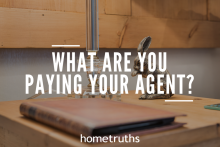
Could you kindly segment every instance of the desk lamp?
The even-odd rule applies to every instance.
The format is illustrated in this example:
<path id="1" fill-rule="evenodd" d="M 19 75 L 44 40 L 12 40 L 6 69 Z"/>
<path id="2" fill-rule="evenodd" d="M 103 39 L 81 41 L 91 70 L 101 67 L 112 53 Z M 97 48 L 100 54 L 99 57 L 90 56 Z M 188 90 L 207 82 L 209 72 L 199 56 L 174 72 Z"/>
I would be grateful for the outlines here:
<path id="1" fill-rule="evenodd" d="M 90 56 L 88 56 L 86 60 L 87 78 L 88 78 L 90 82 L 87 87 L 83 87 L 82 92 L 82 94 L 75 94 L 75 98 L 100 98 L 98 97 L 104 98 L 111 99 L 119 101 L 121 100 L 121 95 L 118 91 L 116 94 L 111 94 L 109 88 L 107 88 L 107 90 L 106 94 L 101 94 L 99 91 L 99 87 L 100 89 L 98 82 L 99 78 L 103 65 L 103 61 L 102 61 L 97 57 L 97 53 L 99 50 L 99 29 L 98 4 L 98 0 L 86 0 L 86 51 L 89 52 L 95 52 L 96 54 L 93 59 L 93 71 L 90 70 L 91 64 Z M 97 78 L 95 86 L 95 93 L 92 93 L 92 86 L 89 77 L 90 73 L 93 77 L 97 74 Z"/>

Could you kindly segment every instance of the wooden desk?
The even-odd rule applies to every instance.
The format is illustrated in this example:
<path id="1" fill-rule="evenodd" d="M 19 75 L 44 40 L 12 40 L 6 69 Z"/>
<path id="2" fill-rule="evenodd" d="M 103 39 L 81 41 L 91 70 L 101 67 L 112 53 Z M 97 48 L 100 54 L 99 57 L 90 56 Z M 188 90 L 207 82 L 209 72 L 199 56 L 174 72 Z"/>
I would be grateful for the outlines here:
<path id="1" fill-rule="evenodd" d="M 198 147 L 205 146 L 203 147 L 210 146 L 214 147 L 216 146 L 220 146 L 220 127 L 216 124 L 220 123 L 220 111 L 210 110 L 204 109 L 204 105 L 220 103 L 220 101 L 216 99 L 200 98 L 192 97 L 190 96 L 176 95 L 170 99 L 179 100 L 194 100 L 194 102 L 188 103 L 165 103 L 165 99 L 149 100 L 138 100 L 138 95 L 134 95 L 134 91 L 130 91 L 129 95 L 122 95 L 122 101 L 128 103 L 136 104 L 170 111 L 183 113 L 187 114 L 187 117 L 179 117 L 175 120 L 178 122 L 186 122 L 185 127 L 177 129 L 149 135 L 140 136 L 140 143 L 133 143 L 125 144 L 118 143 L 110 144 L 112 143 L 102 144 L 92 144 L 80 143 L 80 139 L 64 132 L 58 130 L 49 126 L 45 125 L 23 117 L 21 115 L 19 112 L 19 105 L 26 100 L 12 101 L 4 102 L 0 102 L 0 147 L 61 147 L 80 146 L 84 147 L 115 146 L 119 147 L 121 146 L 125 147 L 142 146 L 158 147 L 163 146 L 163 147 L 184 146 Z M 62 97 L 60 98 L 52 98 L 44 99 L 28 100 L 29 101 L 41 101 L 52 100 L 67 99 L 67 97 Z"/>

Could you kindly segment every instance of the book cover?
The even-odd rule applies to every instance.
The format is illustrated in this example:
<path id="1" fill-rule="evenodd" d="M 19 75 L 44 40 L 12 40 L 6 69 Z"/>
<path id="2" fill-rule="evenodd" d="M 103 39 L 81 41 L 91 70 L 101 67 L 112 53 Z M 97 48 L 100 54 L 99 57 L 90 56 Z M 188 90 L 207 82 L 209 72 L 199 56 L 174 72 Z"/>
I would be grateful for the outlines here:
<path id="1" fill-rule="evenodd" d="M 20 113 L 25 116 L 60 129 L 62 130 L 78 136 L 82 134 L 86 136 L 92 136 L 95 129 L 114 126 L 141 122 L 172 118 L 178 116 L 184 116 L 184 115 L 152 108 L 131 104 L 120 102 L 113 101 L 102 99 L 73 99 L 71 100 L 62 100 L 50 101 L 30 102 L 26 102 L 21 104 L 20 109 Z"/>

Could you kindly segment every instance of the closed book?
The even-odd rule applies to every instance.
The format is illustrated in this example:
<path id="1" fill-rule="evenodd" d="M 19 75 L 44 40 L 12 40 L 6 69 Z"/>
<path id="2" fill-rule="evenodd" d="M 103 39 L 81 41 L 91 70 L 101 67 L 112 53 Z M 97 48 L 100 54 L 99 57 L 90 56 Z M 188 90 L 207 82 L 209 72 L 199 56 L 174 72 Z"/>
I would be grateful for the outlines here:
<path id="1" fill-rule="evenodd" d="M 67 132 L 78 136 L 82 135 L 86 136 L 90 136 L 122 134 L 129 132 L 132 132 L 145 129 L 149 129 L 161 127 L 172 124 L 176 116 L 184 116 L 184 115 L 152 108 L 131 104 L 96 98 L 92 98 L 88 99 L 83 99 L 61 100 L 50 101 L 28 102 L 22 103 L 20 106 L 20 113 L 25 116 L 31 118 L 35 120 L 52 126 Z"/>

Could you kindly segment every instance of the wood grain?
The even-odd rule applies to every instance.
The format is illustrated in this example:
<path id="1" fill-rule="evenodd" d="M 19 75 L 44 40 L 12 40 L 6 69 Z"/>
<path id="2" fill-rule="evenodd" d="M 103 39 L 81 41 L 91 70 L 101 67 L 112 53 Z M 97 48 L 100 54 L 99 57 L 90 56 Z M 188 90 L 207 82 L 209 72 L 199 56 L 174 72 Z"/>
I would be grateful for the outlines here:
<path id="1" fill-rule="evenodd" d="M 207 16 L 208 14 L 207 9 L 208 5 L 207 0 L 192 0 L 191 5 L 192 5 L 191 10 L 192 8 L 191 13 L 191 19 L 196 20 L 207 20 Z"/>
<path id="2" fill-rule="evenodd" d="M 126 32 L 125 31 L 123 42 L 121 48 L 137 48 L 139 43 L 144 37 L 151 36 L 152 38 L 151 48 L 209 48 L 220 47 L 220 41 L 219 43 L 220 33 L 220 23 L 206 21 L 186 20 L 162 19 L 164 18 L 141 17 L 143 18 L 137 17 L 131 17 L 128 22 Z"/>
<path id="3" fill-rule="evenodd" d="M 206 0 L 165 0 L 167 1 L 161 0 L 132 0 L 132 15 L 135 16 L 155 17 L 160 18 L 182 19 L 202 20 L 206 20 L 206 7 L 207 5 Z"/>
<path id="4" fill-rule="evenodd" d="M 81 45 L 81 49 L 86 47 L 86 30 L 85 23 L 86 25 L 85 17 L 85 13 L 60 12 L 55 11 L 35 10 L 22 9 L 18 9 L 0 8 L 0 44 L 1 48 L 28 48 L 32 47 L 39 48 L 51 48 L 51 45 L 68 45 L 77 44 Z M 126 16 L 100 15 L 100 47 L 105 48 L 105 47 L 112 48 L 118 48 L 120 36 L 118 36 L 117 32 L 122 30 L 127 18 Z"/>
<path id="5" fill-rule="evenodd" d="M 213 139 L 206 141 L 205 141 L 198 143 L 193 144 L 184 146 L 180 146 L 183 147 L 209 147 L 207 146 L 214 147 L 219 147 L 220 141 L 220 139 L 218 138 L 214 139 Z"/>
<path id="6" fill-rule="evenodd" d="M 133 91 L 129 91 L 129 95 L 122 95 L 122 100 L 123 102 L 146 106 L 163 110 L 171 111 L 179 113 L 184 113 L 188 115 L 185 117 L 178 117 L 175 121 L 179 122 L 183 122 L 187 123 L 185 127 L 173 130 L 147 135 L 140 136 L 140 142 L 137 146 L 155 146 L 159 147 L 190 146 L 195 147 L 193 146 L 205 145 L 207 146 L 212 145 L 219 146 L 219 139 L 220 127 L 216 124 L 220 122 L 220 118 L 216 116 L 220 116 L 220 111 L 204 109 L 204 105 L 219 103 L 219 100 L 216 99 L 200 98 L 189 96 L 179 95 L 175 95 L 170 99 L 175 100 L 194 100 L 194 103 L 165 103 L 165 99 L 149 100 L 138 100 L 139 95 L 135 95 Z M 19 110 L 19 105 L 27 100 L 19 100 L 19 101 L 0 102 L 0 145 L 10 147 L 16 146 L 21 147 L 33 146 L 34 147 L 40 146 L 45 147 L 61 147 L 79 146 L 86 147 L 90 146 L 93 147 L 97 147 L 101 146 L 105 147 L 109 146 L 110 147 L 116 146 L 121 147 L 133 147 L 137 143 L 122 144 L 118 143 L 112 144 L 88 144 L 80 143 L 79 138 L 75 137 L 51 127 L 42 124 L 26 118 L 22 117 L 18 110 Z M 40 99 L 28 100 L 28 101 L 42 101 L 67 99 L 67 96 L 62 98 L 56 98 Z"/>
<path id="7" fill-rule="evenodd" d="M 105 10 L 106 14 L 124 15 L 131 15 L 131 0 L 106 0 L 105 6 Z"/>
<path id="8" fill-rule="evenodd" d="M 0 7 L 15 8 L 29 9 L 40 10 L 59 11 L 70 12 L 74 12 L 85 13 L 85 0 L 0 0 Z M 105 0 L 99 0 L 99 13 L 104 14 Z"/>
<path id="9" fill-rule="evenodd" d="M 147 36 L 151 36 L 153 40 L 150 48 L 209 48 L 220 47 L 219 37 L 220 39 L 220 23 L 218 22 L 201 21 L 191 20 L 179 20 L 148 17 L 142 17 L 111 15 L 100 15 L 100 48 L 123 48 L 136 48 L 142 39 Z M 86 42 L 85 17 L 85 13 L 62 12 L 56 11 L 36 10 L 9 8 L 0 8 L 0 48 L 51 48 L 51 45 L 63 45 L 80 44 L 82 49 L 86 47 Z M 119 39 L 123 37 L 123 40 Z"/>
<path id="10" fill-rule="evenodd" d="M 220 1 L 218 0 L 208 0 L 208 8 L 209 16 L 209 20 L 214 21 L 220 21 L 220 8 L 219 10 L 220 5 Z"/>
<path id="11" fill-rule="evenodd" d="M 141 40 L 147 36 L 154 38 L 150 48 L 215 48 L 220 47 L 220 22 L 218 22 L 220 17 L 220 12 L 218 7 L 220 4 L 218 0 L 146 0 L 99 0 L 100 44 L 100 48 L 136 48 Z M 85 0 L 0 0 L 0 48 L 51 48 L 51 45 L 63 45 L 80 44 L 82 49 L 86 47 L 85 11 Z"/>

